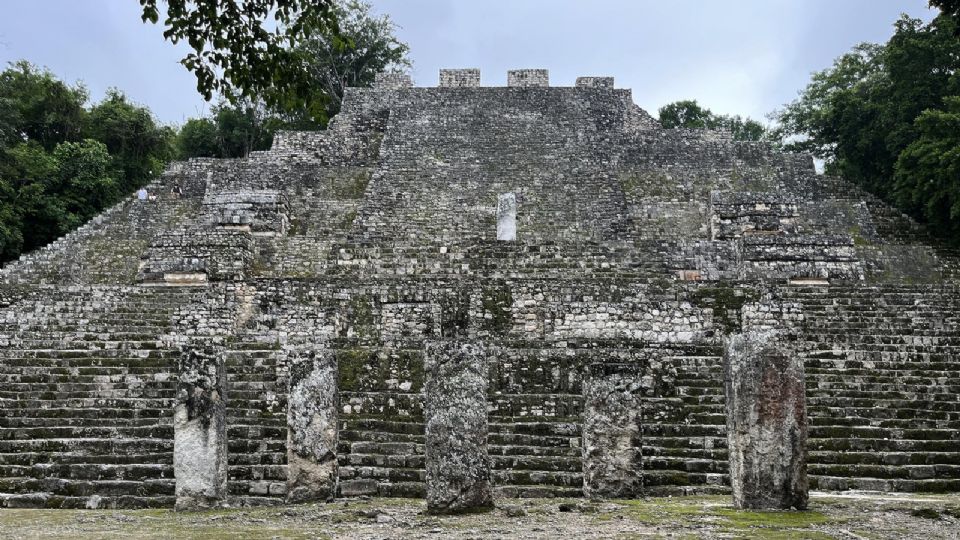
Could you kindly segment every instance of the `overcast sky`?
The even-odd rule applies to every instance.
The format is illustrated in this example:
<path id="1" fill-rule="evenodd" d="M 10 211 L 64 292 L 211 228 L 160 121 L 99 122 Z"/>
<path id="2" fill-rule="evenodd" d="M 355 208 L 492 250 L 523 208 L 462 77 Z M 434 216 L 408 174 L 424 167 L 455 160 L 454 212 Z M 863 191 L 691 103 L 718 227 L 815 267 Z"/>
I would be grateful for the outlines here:
<path id="1" fill-rule="evenodd" d="M 420 86 L 436 86 L 438 69 L 448 67 L 480 67 L 483 85 L 504 85 L 508 68 L 549 68 L 552 85 L 571 86 L 578 75 L 614 75 L 617 87 L 632 88 L 635 102 L 655 115 L 658 106 L 680 99 L 696 99 L 716 112 L 747 115 L 758 118 L 794 98 L 813 72 L 829 66 L 833 59 L 861 41 L 886 42 L 900 13 L 929 20 L 934 14 L 923 0 L 374 0 L 377 12 L 389 14 L 400 27 L 398 36 L 411 45 L 414 81 Z M 118 87 L 134 100 L 150 107 L 163 122 L 177 123 L 206 112 L 208 105 L 196 94 L 194 77 L 177 63 L 186 51 L 163 40 L 161 27 L 140 23 L 138 0 L 0 0 L 0 63 L 23 59 L 47 67 L 63 79 L 83 82 L 96 100 L 111 86 Z"/>

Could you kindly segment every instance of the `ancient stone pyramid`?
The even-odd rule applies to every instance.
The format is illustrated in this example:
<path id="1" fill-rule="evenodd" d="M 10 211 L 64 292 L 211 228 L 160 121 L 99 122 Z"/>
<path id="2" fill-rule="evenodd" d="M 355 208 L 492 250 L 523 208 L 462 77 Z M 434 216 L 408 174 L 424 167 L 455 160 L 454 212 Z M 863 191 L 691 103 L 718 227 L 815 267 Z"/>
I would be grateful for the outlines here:
<path id="1" fill-rule="evenodd" d="M 372 89 L 349 89 L 340 112 L 326 132 L 278 134 L 272 150 L 233 160 L 196 159 L 172 165 L 140 198 L 131 197 L 64 238 L 0 271 L 0 498 L 5 506 L 94 507 L 172 506 L 181 491 L 248 505 L 335 495 L 425 496 L 426 409 L 467 412 L 464 440 L 488 451 L 491 483 L 499 496 L 631 495 L 729 490 L 723 370 L 724 341 L 731 335 L 773 329 L 805 368 L 810 484 L 821 489 L 960 490 L 960 263 L 909 219 L 843 180 L 816 175 L 810 156 L 778 153 L 765 144 L 735 142 L 727 132 L 664 130 L 609 78 L 579 78 L 575 87 L 549 87 L 545 70 L 511 71 L 507 87 L 480 87 L 477 70 L 447 70 L 436 88 L 415 88 L 402 76 L 386 76 Z M 480 379 L 448 372 L 447 355 L 486 365 Z"/>

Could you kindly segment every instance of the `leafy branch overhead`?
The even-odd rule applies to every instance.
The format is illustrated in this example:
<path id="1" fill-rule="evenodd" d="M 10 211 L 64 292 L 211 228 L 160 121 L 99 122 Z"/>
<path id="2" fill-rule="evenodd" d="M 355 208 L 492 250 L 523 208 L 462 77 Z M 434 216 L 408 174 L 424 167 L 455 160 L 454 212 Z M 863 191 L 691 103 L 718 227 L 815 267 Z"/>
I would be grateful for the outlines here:
<path id="1" fill-rule="evenodd" d="M 325 121 L 328 95 L 314 88 L 307 55 L 295 46 L 309 36 L 324 35 L 337 48 L 349 46 L 341 38 L 332 0 L 164 0 L 166 15 L 163 21 L 164 37 L 174 43 L 185 41 L 193 50 L 180 62 L 197 77 L 197 90 L 209 101 L 217 93 L 235 102 L 243 100 L 261 100 L 270 108 L 278 110 L 305 110 L 316 121 Z M 160 0 L 139 0 L 142 8 L 142 21 L 157 24 L 161 19 Z"/>

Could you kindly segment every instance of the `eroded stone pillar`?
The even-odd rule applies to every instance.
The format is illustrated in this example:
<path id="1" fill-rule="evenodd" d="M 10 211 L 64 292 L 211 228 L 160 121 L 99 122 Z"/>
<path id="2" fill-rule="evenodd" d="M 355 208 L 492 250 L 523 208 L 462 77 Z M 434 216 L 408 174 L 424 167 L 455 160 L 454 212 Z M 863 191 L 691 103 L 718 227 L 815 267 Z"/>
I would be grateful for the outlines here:
<path id="1" fill-rule="evenodd" d="M 591 498 L 633 498 L 643 494 L 642 439 L 642 402 L 640 374 L 630 366 L 595 364 L 590 367 L 590 373 L 584 382 L 583 470 L 584 474 L 584 495 Z"/>
<path id="2" fill-rule="evenodd" d="M 297 352 L 291 359 L 288 386 L 287 500 L 294 503 L 331 500 L 336 496 L 338 471 L 337 462 L 338 426 L 338 401 L 337 366 L 335 357 L 330 351 L 309 351 Z"/>
<path id="3" fill-rule="evenodd" d="M 426 429 L 426 446 L 425 450 L 427 505 L 428 511 L 434 513 L 458 513 L 493 507 L 487 439 L 488 434 L 487 401 L 488 371 L 483 348 L 475 344 L 456 341 L 444 341 L 426 344 L 424 365 L 425 377 L 424 397 Z"/>
<path id="4" fill-rule="evenodd" d="M 225 379 L 223 350 L 217 347 L 206 345 L 186 345 L 181 347 L 178 363 L 178 384 L 177 399 L 174 412 L 174 463 L 176 510 L 197 510 L 215 507 L 223 503 L 227 495 L 227 443 L 225 409 Z"/>
<path id="5" fill-rule="evenodd" d="M 517 201 L 514 193 L 506 193 L 498 195 L 497 214 L 497 240 L 502 241 L 516 241 L 516 233 Z"/>
<path id="6" fill-rule="evenodd" d="M 802 358 L 782 346 L 775 331 L 757 331 L 732 336 L 728 341 L 724 360 L 728 439 L 731 482 L 735 507 L 743 509 L 806 509 L 808 500 L 808 482 L 806 468 L 807 436 L 808 427 L 805 404 L 804 369 Z"/>

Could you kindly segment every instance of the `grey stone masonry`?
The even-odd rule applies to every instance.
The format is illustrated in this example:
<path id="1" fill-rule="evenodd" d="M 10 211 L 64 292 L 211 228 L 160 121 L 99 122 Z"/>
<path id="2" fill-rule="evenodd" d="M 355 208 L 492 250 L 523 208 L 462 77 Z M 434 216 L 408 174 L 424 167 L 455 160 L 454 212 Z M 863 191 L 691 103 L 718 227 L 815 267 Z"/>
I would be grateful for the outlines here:
<path id="1" fill-rule="evenodd" d="M 799 355 L 782 346 L 777 331 L 752 331 L 729 338 L 724 359 L 729 466 L 734 506 L 741 509 L 806 509 L 808 500 L 808 486 L 806 457 L 808 424 L 806 413 L 803 360 Z"/>
<path id="2" fill-rule="evenodd" d="M 480 69 L 441 69 L 439 75 L 439 87 L 480 87 Z"/>
<path id="3" fill-rule="evenodd" d="M 227 495 L 227 437 L 225 412 L 226 408 L 224 358 L 221 348 L 196 342 L 182 345 L 178 366 L 177 402 L 174 411 L 174 473 L 176 480 L 176 510 L 197 510 L 215 507 L 224 503 Z"/>
<path id="4" fill-rule="evenodd" d="M 220 425 L 190 417 L 189 395 L 220 395 L 216 372 L 187 379 L 183 400 L 180 393 L 181 344 L 218 345 L 230 398 L 225 411 L 229 505 L 263 505 L 340 496 L 431 497 L 431 511 L 457 511 L 489 503 L 490 489 L 499 497 L 644 496 L 731 492 L 723 355 L 729 335 L 786 331 L 768 344 L 791 352 L 743 358 L 787 360 L 792 374 L 802 362 L 806 388 L 774 377 L 748 361 L 729 395 L 743 413 L 764 382 L 784 385 L 785 403 L 800 406 L 804 389 L 809 420 L 808 478 L 812 490 L 960 491 L 960 256 L 932 239 L 922 226 L 841 178 L 817 175 L 810 155 L 782 153 L 767 143 L 734 141 L 731 132 L 664 128 L 608 77 L 583 77 L 575 85 L 549 87 L 546 70 L 512 72 L 508 86 L 474 86 L 475 71 L 450 70 L 438 87 L 412 87 L 409 75 L 389 74 L 373 88 L 346 88 L 341 109 L 324 131 L 277 133 L 272 148 L 241 159 L 199 158 L 173 164 L 147 187 L 147 200 L 130 197 L 63 238 L 0 268 L 0 507 L 174 507 L 180 487 L 192 485 L 200 503 L 220 497 L 223 460 Z M 735 437 L 737 490 L 748 486 L 743 466 L 759 467 L 799 420 L 774 408 L 761 417 L 736 416 L 749 436 L 770 435 L 751 447 Z M 175 432 L 172 410 L 184 413 Z"/>
<path id="5" fill-rule="evenodd" d="M 508 87 L 549 87 L 549 71 L 545 69 L 520 69 L 518 70 L 512 70 L 508 71 Z"/>
<path id="6" fill-rule="evenodd" d="M 337 416 L 339 403 L 338 394 L 336 357 L 329 351 L 300 350 L 293 353 L 289 368 L 287 425 L 288 429 L 287 448 L 287 500 L 291 502 L 323 501 L 332 499 L 336 496 L 338 475 L 337 456 L 338 431 Z"/>
<path id="7" fill-rule="evenodd" d="M 380 90 L 395 90 L 414 86 L 410 75 L 406 73 L 379 73 L 376 77 L 374 85 L 374 88 Z"/>
<path id="8" fill-rule="evenodd" d="M 643 491 L 642 436 L 642 421 L 643 415 L 641 373 L 636 365 L 619 365 L 595 364 L 590 366 L 590 376 L 584 383 L 584 408 L 583 447 L 584 495 L 593 498 L 629 498 L 641 496 Z"/>
<path id="9" fill-rule="evenodd" d="M 576 87 L 587 88 L 603 88 L 610 89 L 614 88 L 614 77 L 578 77 L 575 82 Z"/>
<path id="10" fill-rule="evenodd" d="M 424 354 L 425 385 L 424 390 L 426 482 L 427 510 L 433 513 L 458 513 L 493 507 L 488 449 L 487 390 L 488 383 L 487 362 L 483 348 L 479 345 L 458 341 L 427 342 Z"/>

